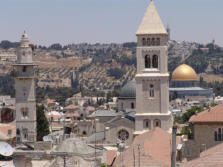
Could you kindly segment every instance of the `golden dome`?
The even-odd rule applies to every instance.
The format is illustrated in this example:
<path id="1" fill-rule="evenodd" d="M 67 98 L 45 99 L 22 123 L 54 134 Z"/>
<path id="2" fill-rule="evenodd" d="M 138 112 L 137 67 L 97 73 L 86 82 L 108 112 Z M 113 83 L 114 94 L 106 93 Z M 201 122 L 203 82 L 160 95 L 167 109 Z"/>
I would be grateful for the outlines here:
<path id="1" fill-rule="evenodd" d="M 173 71 L 172 76 L 172 81 L 193 81 L 198 80 L 198 77 L 196 73 L 193 68 L 188 65 L 184 64 L 183 64 L 179 66 Z"/>

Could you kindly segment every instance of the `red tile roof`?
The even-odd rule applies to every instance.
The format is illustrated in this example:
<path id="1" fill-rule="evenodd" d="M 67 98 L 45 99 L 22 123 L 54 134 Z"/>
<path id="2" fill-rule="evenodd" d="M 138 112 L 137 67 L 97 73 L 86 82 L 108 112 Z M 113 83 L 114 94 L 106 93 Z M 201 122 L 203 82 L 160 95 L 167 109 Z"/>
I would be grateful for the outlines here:
<path id="1" fill-rule="evenodd" d="M 118 156 L 115 162 L 114 166 L 117 167 L 121 167 L 122 165 L 130 167 L 138 166 L 139 162 L 139 155 L 138 144 L 140 144 L 140 166 L 143 167 L 151 166 L 162 167 L 170 167 L 171 165 L 171 143 L 172 135 L 165 131 L 159 128 L 155 128 L 155 129 L 145 133 L 136 137 L 132 144 L 125 152 Z M 178 137 L 177 143 L 180 143 L 180 139 Z"/>
<path id="2" fill-rule="evenodd" d="M 106 163 L 107 165 L 111 165 L 114 158 L 115 158 L 117 151 L 113 150 L 108 150 L 106 153 Z"/>
<path id="3" fill-rule="evenodd" d="M 72 104 L 70 105 L 69 105 L 65 107 L 64 106 L 64 110 L 70 110 L 79 108 L 79 107 Z"/>
<path id="4" fill-rule="evenodd" d="M 194 160 L 181 164 L 180 167 L 223 167 L 223 143 L 222 143 L 205 151 L 201 153 L 200 158 L 198 158 Z"/>
<path id="5" fill-rule="evenodd" d="M 206 110 L 197 114 L 192 116 L 189 121 L 189 122 L 194 123 L 204 122 L 221 123 L 219 122 L 223 123 L 223 104 L 220 104 L 214 107 L 210 108 L 210 110 Z"/>

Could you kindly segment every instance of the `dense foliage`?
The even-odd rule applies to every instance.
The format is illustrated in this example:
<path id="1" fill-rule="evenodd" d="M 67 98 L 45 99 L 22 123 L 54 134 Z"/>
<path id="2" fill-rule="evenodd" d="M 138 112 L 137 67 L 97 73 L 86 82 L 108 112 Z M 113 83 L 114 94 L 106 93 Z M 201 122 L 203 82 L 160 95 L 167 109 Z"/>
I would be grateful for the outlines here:
<path id="1" fill-rule="evenodd" d="M 10 75 L 6 75 L 0 76 L 0 95 L 11 95 L 9 96 L 13 97 L 15 96 L 14 81 L 13 77 L 9 74 Z"/>
<path id="2" fill-rule="evenodd" d="M 108 75 L 115 78 L 116 79 L 120 79 L 125 73 L 126 72 L 122 69 L 116 68 L 111 68 L 113 69 L 109 69 L 107 72 Z"/>
<path id="3" fill-rule="evenodd" d="M 44 136 L 48 135 L 50 133 L 49 128 L 49 123 L 45 116 L 44 111 L 44 107 L 42 104 L 41 106 L 37 105 L 37 111 L 36 109 L 37 115 L 37 139 L 38 141 L 42 141 Z"/>

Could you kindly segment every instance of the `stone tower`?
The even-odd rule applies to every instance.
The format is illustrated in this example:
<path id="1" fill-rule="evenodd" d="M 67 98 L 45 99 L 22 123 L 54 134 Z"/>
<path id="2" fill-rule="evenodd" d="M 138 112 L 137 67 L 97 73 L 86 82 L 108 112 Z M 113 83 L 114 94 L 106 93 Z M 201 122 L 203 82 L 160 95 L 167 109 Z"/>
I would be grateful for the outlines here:
<path id="1" fill-rule="evenodd" d="M 168 61 L 168 47 L 167 49 L 168 34 L 158 14 L 153 1 L 151 1 L 146 12 L 137 32 L 137 73 L 135 78 L 136 80 L 136 98 L 135 131 L 135 135 L 142 133 L 146 130 L 150 130 L 156 127 L 160 127 L 167 131 L 171 131 L 172 123 L 172 116 L 169 110 L 169 84 Z"/>
<path id="2" fill-rule="evenodd" d="M 16 64 L 13 65 L 16 72 L 15 80 L 16 100 L 16 135 L 17 143 L 24 142 L 28 143 L 32 143 L 36 141 L 36 108 L 35 87 L 35 75 L 34 70 L 35 64 L 33 64 L 32 55 L 32 50 L 30 46 L 29 47 L 29 42 L 27 34 L 24 32 L 21 39 L 20 45 L 17 50 L 17 60 Z"/>

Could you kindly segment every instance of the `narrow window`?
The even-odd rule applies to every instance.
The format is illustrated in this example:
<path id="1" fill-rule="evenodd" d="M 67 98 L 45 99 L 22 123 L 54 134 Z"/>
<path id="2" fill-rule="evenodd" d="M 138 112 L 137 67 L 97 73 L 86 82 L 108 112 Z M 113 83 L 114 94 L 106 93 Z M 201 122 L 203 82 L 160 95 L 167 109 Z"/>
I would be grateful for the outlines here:
<path id="1" fill-rule="evenodd" d="M 146 39 L 144 37 L 142 40 L 143 46 L 147 45 L 146 44 Z"/>
<path id="2" fill-rule="evenodd" d="M 146 129 L 150 129 L 151 127 L 151 121 L 147 119 L 143 121 L 143 128 Z"/>
<path id="3" fill-rule="evenodd" d="M 161 129 L 161 121 L 159 119 L 155 119 L 157 120 L 154 120 L 154 125 L 153 123 L 154 127 L 160 127 Z"/>
<path id="4" fill-rule="evenodd" d="M 149 93 L 150 97 L 154 97 L 154 85 L 151 84 L 150 87 Z"/>
<path id="5" fill-rule="evenodd" d="M 154 46 L 155 44 L 155 38 L 152 38 L 151 45 Z"/>
<path id="6" fill-rule="evenodd" d="M 158 68 L 158 56 L 157 55 L 153 55 L 152 62 L 153 69 L 154 68 Z"/>
<path id="7" fill-rule="evenodd" d="M 145 68 L 150 68 L 150 64 L 151 64 L 150 60 L 150 56 L 148 55 L 146 55 L 145 58 Z"/>
<path id="8" fill-rule="evenodd" d="M 218 141 L 222 141 L 221 134 L 221 128 L 219 128 L 218 131 Z"/>
<path id="9" fill-rule="evenodd" d="M 151 44 L 150 38 L 147 38 L 147 45 L 150 46 Z"/>
<path id="10" fill-rule="evenodd" d="M 23 133 L 24 139 L 28 139 L 28 129 L 23 129 Z"/>
<path id="11" fill-rule="evenodd" d="M 131 109 L 134 109 L 135 107 L 133 101 L 131 104 Z"/>
<path id="12" fill-rule="evenodd" d="M 156 45 L 159 46 L 160 46 L 160 38 L 157 38 Z"/>
<path id="13" fill-rule="evenodd" d="M 26 72 L 26 66 L 23 66 L 23 70 L 21 71 Z"/>

